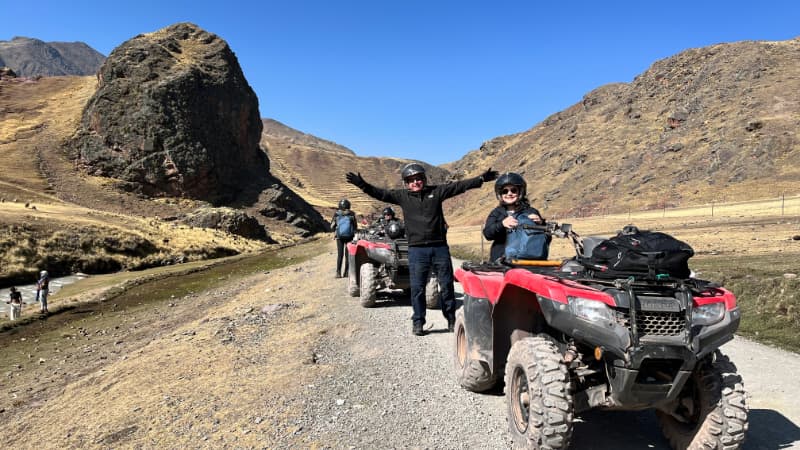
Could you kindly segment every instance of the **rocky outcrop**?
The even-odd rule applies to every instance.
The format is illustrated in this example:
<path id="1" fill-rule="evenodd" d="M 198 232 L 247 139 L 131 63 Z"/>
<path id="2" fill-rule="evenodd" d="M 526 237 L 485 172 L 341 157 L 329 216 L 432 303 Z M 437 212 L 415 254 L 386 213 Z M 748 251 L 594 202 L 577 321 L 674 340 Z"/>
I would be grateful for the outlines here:
<path id="1" fill-rule="evenodd" d="M 231 201 L 254 184 L 265 184 L 269 168 L 268 159 L 259 146 L 262 127 L 256 95 L 245 78 L 234 54 L 223 39 L 192 24 L 180 23 L 152 33 L 139 35 L 117 47 L 109 56 L 98 74 L 99 88 L 84 110 L 81 126 L 70 144 L 73 157 L 90 174 L 123 180 L 125 189 L 150 196 L 184 196 L 219 204 Z"/>
<path id="2" fill-rule="evenodd" d="M 3 66 L 1 67 L 0 68 L 0 79 L 4 79 L 9 78 L 7 79 L 15 78 L 18 76 L 16 74 L 11 68 Z M 2 62 L 1 59 L 0 62 Z"/>
<path id="3" fill-rule="evenodd" d="M 318 231 L 328 231 L 328 224 L 318 211 L 301 199 L 294 192 L 283 185 L 276 183 L 261 192 L 258 203 L 258 214 L 273 219 L 283 221 L 299 229 L 297 233 L 303 237 L 307 237 Z"/>
<path id="4" fill-rule="evenodd" d="M 181 221 L 192 226 L 204 228 L 218 229 L 227 232 L 248 238 L 262 240 L 271 243 L 275 243 L 275 241 L 269 237 L 264 227 L 259 223 L 257 219 L 239 210 L 225 207 L 219 208 L 202 208 L 186 215 Z"/>

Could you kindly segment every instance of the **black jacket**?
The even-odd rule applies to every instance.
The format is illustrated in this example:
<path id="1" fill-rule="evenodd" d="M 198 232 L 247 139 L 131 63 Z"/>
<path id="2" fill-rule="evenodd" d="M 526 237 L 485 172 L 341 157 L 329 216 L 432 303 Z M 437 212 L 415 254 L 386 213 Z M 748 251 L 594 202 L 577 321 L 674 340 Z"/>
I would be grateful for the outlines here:
<path id="1" fill-rule="evenodd" d="M 490 250 L 490 261 L 495 261 L 505 254 L 505 246 L 508 233 L 508 229 L 503 226 L 502 222 L 508 215 L 507 209 L 501 205 L 492 210 L 485 223 L 483 231 L 484 237 L 488 240 L 493 241 Z M 527 215 L 533 213 L 538 214 L 541 218 L 541 215 L 537 209 L 526 205 L 521 211 L 516 211 L 515 215 L 523 214 Z"/>
<path id="2" fill-rule="evenodd" d="M 381 189 L 366 183 L 362 190 L 366 194 L 381 201 L 398 205 L 402 208 L 408 241 L 410 246 L 421 246 L 446 244 L 446 228 L 442 205 L 443 201 L 471 189 L 480 187 L 483 183 L 480 177 L 439 185 L 426 185 L 420 192 L 412 192 L 406 189 Z"/>

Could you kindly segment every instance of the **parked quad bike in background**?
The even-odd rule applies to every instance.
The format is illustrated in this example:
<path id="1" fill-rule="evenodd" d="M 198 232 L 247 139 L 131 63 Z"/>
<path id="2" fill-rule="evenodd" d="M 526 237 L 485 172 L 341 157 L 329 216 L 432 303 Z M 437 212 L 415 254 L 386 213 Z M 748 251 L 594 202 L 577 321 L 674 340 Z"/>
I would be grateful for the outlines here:
<path id="1" fill-rule="evenodd" d="M 378 227 L 372 227 L 365 230 L 359 230 L 353 240 L 347 244 L 348 266 L 348 294 L 353 297 L 359 297 L 362 307 L 372 307 L 376 304 L 377 291 L 384 289 L 401 289 L 408 293 L 410 286 L 410 279 L 408 259 L 408 242 L 402 227 L 395 229 L 391 228 L 386 232 Z M 437 277 L 433 273 L 426 286 L 426 305 L 428 309 L 439 308 L 439 287 Z"/>
<path id="2" fill-rule="evenodd" d="M 568 224 L 552 224 L 542 229 L 554 236 L 571 238 L 578 256 L 566 261 L 518 261 L 514 264 L 466 263 L 454 274 L 465 290 L 463 307 L 457 311 L 455 330 L 455 367 L 461 386 L 477 393 L 495 387 L 504 377 L 509 425 L 515 444 L 527 448 L 565 449 L 570 443 L 575 415 L 593 408 L 621 410 L 655 409 L 663 433 L 674 449 L 698 448 L 737 449 L 743 443 L 748 425 L 748 407 L 742 381 L 733 363 L 718 348 L 733 338 L 741 317 L 733 293 L 705 280 L 638 277 L 610 279 L 585 263 L 602 237 L 579 237 Z"/>

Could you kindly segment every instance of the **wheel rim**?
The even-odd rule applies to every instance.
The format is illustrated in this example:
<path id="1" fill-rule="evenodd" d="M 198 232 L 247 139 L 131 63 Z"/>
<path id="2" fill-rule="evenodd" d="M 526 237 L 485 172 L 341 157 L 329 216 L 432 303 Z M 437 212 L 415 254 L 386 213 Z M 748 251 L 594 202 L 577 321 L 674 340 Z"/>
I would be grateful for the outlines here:
<path id="1" fill-rule="evenodd" d="M 466 363 L 466 346 L 466 336 L 464 327 L 459 326 L 457 330 L 457 346 L 456 350 L 459 367 L 463 368 Z"/>
<path id="2" fill-rule="evenodd" d="M 529 422 L 530 396 L 526 373 L 519 367 L 515 367 L 512 379 L 511 387 L 510 391 L 512 404 L 512 418 L 515 426 L 520 434 L 525 434 L 527 430 Z"/>

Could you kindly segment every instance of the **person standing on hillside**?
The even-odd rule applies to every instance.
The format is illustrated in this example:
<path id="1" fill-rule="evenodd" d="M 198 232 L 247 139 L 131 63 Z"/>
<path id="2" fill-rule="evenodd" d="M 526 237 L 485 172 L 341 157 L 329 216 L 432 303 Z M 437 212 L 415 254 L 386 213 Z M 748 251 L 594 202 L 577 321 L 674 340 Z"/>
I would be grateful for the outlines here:
<path id="1" fill-rule="evenodd" d="M 428 185 L 424 166 L 415 163 L 405 165 L 400 174 L 406 189 L 382 189 L 367 183 L 359 173 L 347 172 L 346 181 L 356 186 L 369 196 L 382 201 L 398 205 L 402 208 L 409 245 L 409 269 L 411 281 L 412 321 L 412 334 L 419 336 L 424 335 L 424 328 L 426 312 L 425 287 L 432 272 L 437 274 L 440 287 L 440 296 L 443 316 L 448 320 L 448 331 L 453 331 L 455 320 L 455 299 L 452 261 L 446 238 L 446 225 L 442 205 L 445 200 L 480 186 L 484 183 L 496 179 L 498 172 L 489 169 L 478 177 L 441 185 Z"/>
<path id="2" fill-rule="evenodd" d="M 500 204 L 490 212 L 483 229 L 483 234 L 486 239 L 492 241 L 490 252 L 490 261 L 497 261 L 504 256 L 508 234 L 519 225 L 518 216 L 525 215 L 537 224 L 543 225 L 544 221 L 536 208 L 531 207 L 526 195 L 526 189 L 527 185 L 523 177 L 519 174 L 511 172 L 500 174 L 495 184 L 495 190 L 496 196 Z"/>
<path id="3" fill-rule="evenodd" d="M 355 215 L 350 209 L 350 202 L 346 199 L 341 199 L 338 204 L 338 208 L 331 221 L 331 228 L 334 232 L 334 237 L 337 243 L 337 265 L 335 278 L 342 278 L 347 276 L 349 268 L 349 261 L 345 249 L 346 244 L 354 238 L 357 227 Z M 344 273 L 341 272 L 342 260 L 344 258 Z"/>
<path id="4" fill-rule="evenodd" d="M 41 270 L 39 279 L 37 282 L 37 293 L 36 295 L 41 307 L 41 313 L 46 314 L 48 313 L 48 309 L 47 300 L 49 292 L 49 273 L 45 270 Z"/>
<path id="5" fill-rule="evenodd" d="M 18 319 L 21 315 L 22 301 L 21 293 L 15 288 L 17 287 L 11 286 L 9 294 L 10 298 L 6 302 L 9 306 L 9 319 L 13 321 Z"/>

